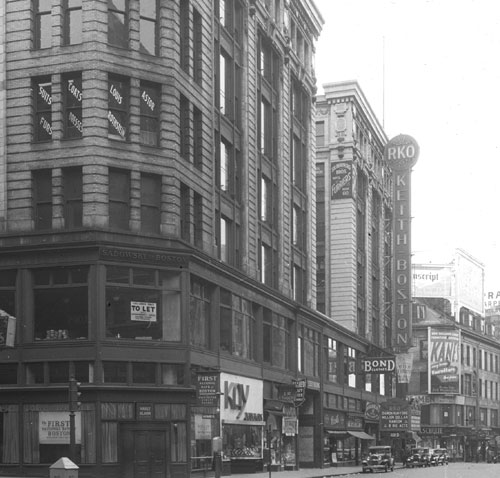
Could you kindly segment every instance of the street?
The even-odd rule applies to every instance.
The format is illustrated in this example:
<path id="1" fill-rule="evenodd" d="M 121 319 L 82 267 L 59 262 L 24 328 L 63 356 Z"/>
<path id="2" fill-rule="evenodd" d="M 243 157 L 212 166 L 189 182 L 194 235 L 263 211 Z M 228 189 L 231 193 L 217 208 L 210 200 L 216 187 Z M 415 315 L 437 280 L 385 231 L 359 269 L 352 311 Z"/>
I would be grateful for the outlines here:
<path id="1" fill-rule="evenodd" d="M 409 469 L 397 467 L 393 472 L 387 472 L 391 478 L 497 478 L 500 474 L 500 464 L 470 463 L 451 463 L 445 466 L 418 468 Z"/>

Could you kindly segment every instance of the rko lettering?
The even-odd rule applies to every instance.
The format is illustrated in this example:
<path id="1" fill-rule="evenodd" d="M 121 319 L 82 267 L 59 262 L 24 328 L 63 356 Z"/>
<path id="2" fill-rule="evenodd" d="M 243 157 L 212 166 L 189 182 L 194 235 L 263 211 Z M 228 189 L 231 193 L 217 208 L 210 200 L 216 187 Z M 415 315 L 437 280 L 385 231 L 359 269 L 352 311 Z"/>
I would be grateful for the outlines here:
<path id="1" fill-rule="evenodd" d="M 239 419 L 242 415 L 246 407 L 249 395 L 250 386 L 239 383 L 224 381 L 224 408 L 226 409 L 239 410 L 237 417 Z"/>

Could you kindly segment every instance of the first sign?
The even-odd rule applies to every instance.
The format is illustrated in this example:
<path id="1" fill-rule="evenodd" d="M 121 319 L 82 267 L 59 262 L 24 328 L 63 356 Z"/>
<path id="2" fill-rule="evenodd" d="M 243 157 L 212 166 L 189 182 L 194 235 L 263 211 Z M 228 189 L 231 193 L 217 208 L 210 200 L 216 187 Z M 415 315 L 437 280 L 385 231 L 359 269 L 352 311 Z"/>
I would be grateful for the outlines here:
<path id="1" fill-rule="evenodd" d="M 416 164 L 420 151 L 419 146 L 415 139 L 408 135 L 401 134 L 389 140 L 384 149 L 384 157 L 386 161 L 393 170 L 409 170 Z"/>

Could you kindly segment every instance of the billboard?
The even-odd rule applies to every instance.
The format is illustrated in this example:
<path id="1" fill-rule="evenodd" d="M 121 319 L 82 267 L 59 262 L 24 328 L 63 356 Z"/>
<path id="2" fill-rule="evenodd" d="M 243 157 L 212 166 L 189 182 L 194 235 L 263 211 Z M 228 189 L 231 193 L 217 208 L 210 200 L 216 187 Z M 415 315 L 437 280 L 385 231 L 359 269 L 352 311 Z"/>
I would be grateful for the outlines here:
<path id="1" fill-rule="evenodd" d="M 412 267 L 413 291 L 413 297 L 419 297 L 448 298 L 452 296 L 452 269 L 451 265 L 441 265 L 425 264 L 427 265 L 414 264 Z"/>
<path id="2" fill-rule="evenodd" d="M 484 294 L 484 265 L 473 258 L 464 251 L 457 249 L 455 257 L 455 269 L 457 284 L 457 297 L 459 304 L 468 308 L 474 312 L 484 314 L 483 306 Z"/>
<path id="3" fill-rule="evenodd" d="M 428 387 L 429 393 L 446 394 L 460 394 L 460 376 L 461 372 L 460 363 L 460 344 L 461 338 L 459 329 L 438 329 L 429 327 L 428 330 Z"/>

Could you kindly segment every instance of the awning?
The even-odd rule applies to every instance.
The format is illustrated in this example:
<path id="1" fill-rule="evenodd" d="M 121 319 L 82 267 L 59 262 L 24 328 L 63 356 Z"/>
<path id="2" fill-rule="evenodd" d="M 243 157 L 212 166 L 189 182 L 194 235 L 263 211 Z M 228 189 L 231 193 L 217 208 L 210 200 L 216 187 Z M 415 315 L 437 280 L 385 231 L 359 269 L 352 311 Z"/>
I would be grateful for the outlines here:
<path id="1" fill-rule="evenodd" d="M 352 431 L 348 430 L 347 432 L 348 434 L 357 438 L 363 439 L 366 440 L 373 440 L 376 438 L 368 434 L 363 431 Z"/>

